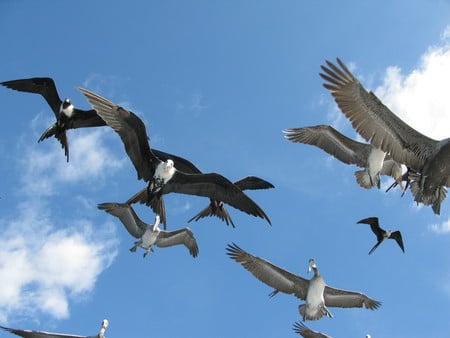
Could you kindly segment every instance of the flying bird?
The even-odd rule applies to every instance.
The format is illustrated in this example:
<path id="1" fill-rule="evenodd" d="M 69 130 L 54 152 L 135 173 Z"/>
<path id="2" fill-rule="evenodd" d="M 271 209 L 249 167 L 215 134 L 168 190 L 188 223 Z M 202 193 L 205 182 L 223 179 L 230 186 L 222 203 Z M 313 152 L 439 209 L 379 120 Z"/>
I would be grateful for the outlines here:
<path id="1" fill-rule="evenodd" d="M 314 271 L 314 276 L 309 280 L 289 272 L 273 264 L 266 260 L 253 255 L 245 251 L 234 243 L 228 245 L 226 249 L 228 255 L 234 260 L 239 263 L 259 280 L 275 289 L 269 296 L 271 297 L 281 291 L 281 292 L 294 295 L 298 298 L 307 302 L 299 306 L 299 311 L 303 320 L 317 320 L 325 316 L 332 318 L 333 316 L 327 307 L 353 308 L 354 307 L 365 308 L 373 310 L 378 308 L 381 304 L 380 302 L 372 299 L 362 293 L 333 288 L 327 285 L 319 272 L 317 265 L 314 259 L 309 259 L 308 273 Z"/>
<path id="2" fill-rule="evenodd" d="M 187 222 L 196 221 L 204 217 L 211 216 L 215 216 L 235 228 L 235 226 L 223 202 L 215 199 L 210 199 L 210 204 Z M 177 169 L 187 173 L 203 173 L 192 162 L 182 157 L 164 152 L 156 149 L 152 149 L 153 153 L 161 160 L 166 161 L 170 159 L 174 161 L 174 165 Z M 274 186 L 269 182 L 255 176 L 248 176 L 234 183 L 240 190 L 253 190 L 274 188 Z M 147 189 L 144 188 L 128 199 L 126 203 L 131 204 L 137 203 L 146 204 L 148 203 L 148 198 Z M 161 221 L 164 225 L 164 229 L 166 229 L 166 215 L 161 213 Z"/>
<path id="3" fill-rule="evenodd" d="M 380 175 L 385 175 L 392 176 L 401 189 L 404 190 L 402 182 L 402 170 L 401 165 L 390 158 L 386 153 L 370 144 L 359 142 L 349 138 L 327 124 L 300 128 L 292 128 L 283 130 L 286 139 L 293 142 L 313 145 L 318 147 L 342 162 L 348 164 L 354 164 L 365 169 L 355 172 L 355 177 L 358 184 L 364 188 L 369 189 L 375 186 L 380 187 Z"/>
<path id="4" fill-rule="evenodd" d="M 331 93 L 341 111 L 350 121 L 354 129 L 367 141 L 377 148 L 389 154 L 396 162 L 401 163 L 411 169 L 410 176 L 411 180 L 410 189 L 416 202 L 432 206 L 433 213 L 440 214 L 441 203 L 445 199 L 447 192 L 446 187 L 450 186 L 450 138 L 442 140 L 435 140 L 422 134 L 408 125 L 397 116 L 372 92 L 367 91 L 348 69 L 341 60 L 337 59 L 338 66 L 329 61 L 320 68 L 324 71 L 319 75 L 327 82 L 323 84 Z"/>
<path id="5" fill-rule="evenodd" d="M 61 100 L 54 81 L 52 78 L 44 77 L 37 77 L 33 78 L 21 79 L 2 82 L 0 84 L 8 88 L 19 91 L 39 94 L 43 96 L 54 113 L 56 118 L 56 122 L 45 130 L 38 140 L 40 142 L 47 138 L 54 136 L 60 142 L 65 154 L 67 162 L 69 161 L 69 150 L 68 139 L 66 131 L 71 129 L 102 126 L 106 125 L 102 118 L 98 116 L 95 110 L 81 110 L 74 107 L 69 98 Z"/>
<path id="6" fill-rule="evenodd" d="M 132 207 L 125 203 L 103 203 L 98 205 L 99 209 L 104 210 L 114 216 L 118 217 L 129 233 L 134 237 L 138 239 L 130 250 L 131 252 L 135 252 L 138 246 L 145 250 L 144 257 L 150 252 L 153 251 L 152 246 L 155 245 L 159 247 L 166 247 L 178 245 L 184 245 L 193 257 L 197 257 L 199 249 L 194 235 L 190 229 L 186 227 L 175 231 L 164 231 L 159 228 L 160 219 L 158 215 L 155 218 L 155 224 L 150 224 L 144 223 L 138 216 Z"/>
<path id="7" fill-rule="evenodd" d="M 186 173 L 176 168 L 174 160 L 170 159 L 163 161 L 154 154 L 150 147 L 145 125 L 141 119 L 133 113 L 86 89 L 78 88 L 86 97 L 96 111 L 107 124 L 118 133 L 124 143 L 125 149 L 137 172 L 138 178 L 148 182 L 147 192 L 148 196 L 148 203 L 158 215 L 165 213 L 164 206 L 161 202 L 161 196 L 172 192 L 206 197 L 219 200 L 251 215 L 263 218 L 270 224 L 270 220 L 261 208 L 240 189 L 222 175 L 215 173 Z"/>
<path id="8" fill-rule="evenodd" d="M 293 331 L 305 338 L 331 338 L 331 336 L 329 336 L 320 332 L 311 329 L 307 327 L 304 323 L 300 322 L 295 322 L 293 326 Z"/>
<path id="9" fill-rule="evenodd" d="M 104 319 L 101 324 L 101 328 L 98 334 L 94 336 L 85 336 L 69 334 L 58 333 L 54 333 L 42 331 L 27 330 L 17 329 L 0 326 L 4 330 L 19 336 L 26 338 L 105 338 L 105 331 L 109 324 L 108 320 Z"/>
<path id="10" fill-rule="evenodd" d="M 382 229 L 379 225 L 379 221 L 377 217 L 371 217 L 360 220 L 356 224 L 369 224 L 373 232 L 377 238 L 377 242 L 369 252 L 371 255 L 375 250 L 381 243 L 387 239 L 394 239 L 398 244 L 402 251 L 405 252 L 404 247 L 402 236 L 400 231 L 396 230 L 396 231 Z"/>

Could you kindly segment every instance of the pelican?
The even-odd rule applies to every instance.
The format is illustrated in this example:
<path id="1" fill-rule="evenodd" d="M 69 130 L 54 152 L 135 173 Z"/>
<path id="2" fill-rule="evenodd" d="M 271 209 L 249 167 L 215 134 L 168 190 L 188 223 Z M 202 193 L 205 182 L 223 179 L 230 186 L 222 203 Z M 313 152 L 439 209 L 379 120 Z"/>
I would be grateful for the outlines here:
<path id="1" fill-rule="evenodd" d="M 304 323 L 300 322 L 295 322 L 293 326 L 293 331 L 305 338 L 331 338 L 331 336 L 329 336 L 320 332 L 311 329 L 307 327 Z"/>
<path id="2" fill-rule="evenodd" d="M 287 139 L 293 142 L 315 145 L 344 163 L 349 164 L 354 164 L 365 169 L 364 170 L 356 171 L 355 176 L 357 183 L 364 188 L 369 189 L 375 186 L 380 187 L 380 175 L 388 175 L 393 177 L 395 181 L 404 192 L 402 181 L 402 171 L 401 164 L 394 161 L 384 152 L 370 144 L 362 143 L 351 139 L 337 131 L 336 129 L 328 125 L 318 125 L 309 127 L 297 128 L 292 128 L 283 130 Z"/>
<path id="3" fill-rule="evenodd" d="M 373 310 L 378 308 L 381 304 L 380 302 L 372 299 L 362 293 L 333 288 L 327 285 L 320 274 L 316 263 L 314 259 L 309 259 L 308 273 L 314 271 L 314 276 L 309 280 L 289 272 L 273 264 L 266 260 L 253 255 L 245 251 L 234 243 L 229 245 L 226 249 L 229 256 L 254 275 L 259 280 L 275 289 L 269 296 L 273 296 L 280 291 L 289 294 L 293 294 L 298 298 L 307 302 L 299 306 L 299 311 L 303 320 L 317 320 L 325 316 L 333 318 L 333 316 L 327 307 L 338 307 L 345 308 L 362 307 Z"/>
<path id="4" fill-rule="evenodd" d="M 65 154 L 67 162 L 69 162 L 69 148 L 66 130 L 70 129 L 103 126 L 107 124 L 97 114 L 93 109 L 87 111 L 75 108 L 68 97 L 62 101 L 59 96 L 54 80 L 47 77 L 36 77 L 34 78 L 21 79 L 2 82 L 0 84 L 8 88 L 19 91 L 39 94 L 43 96 L 54 113 L 56 118 L 56 122 L 45 130 L 38 140 L 40 142 L 47 138 L 54 136 L 60 142 Z"/>
<path id="5" fill-rule="evenodd" d="M 408 125 L 397 116 L 372 92 L 367 91 L 353 75 L 341 60 L 337 59 L 338 66 L 328 61 L 321 67 L 324 73 L 319 74 L 325 80 L 324 87 L 330 91 L 340 109 L 349 120 L 354 128 L 361 136 L 375 147 L 389 154 L 396 162 L 401 163 L 412 170 L 410 174 L 411 181 L 410 188 L 416 202 L 431 206 L 435 214 L 440 214 L 440 206 L 446 195 L 447 191 L 446 187 L 450 185 L 450 138 L 442 140 L 435 140 L 422 134 Z"/>
<path id="6" fill-rule="evenodd" d="M 402 236 L 400 231 L 396 230 L 396 231 L 382 229 L 379 225 L 379 221 L 377 217 L 371 217 L 360 220 L 356 224 L 369 224 L 373 233 L 377 236 L 377 242 L 369 252 L 371 255 L 375 250 L 381 243 L 387 239 L 394 239 L 397 243 L 403 252 L 405 252 L 404 247 Z"/>
<path id="7" fill-rule="evenodd" d="M 138 174 L 138 179 L 142 179 L 147 182 L 148 203 L 158 215 L 164 214 L 161 196 L 171 192 L 202 196 L 219 200 L 251 215 L 263 218 L 270 224 L 270 220 L 260 207 L 228 179 L 217 173 L 186 173 L 176 168 L 173 160 L 162 161 L 152 151 L 150 147 L 145 126 L 141 119 L 133 113 L 86 89 L 78 88 L 86 97 L 96 111 L 107 124 L 120 135 L 125 147 L 126 151 Z"/>
<path id="8" fill-rule="evenodd" d="M 132 207 L 125 203 L 103 203 L 98 205 L 99 209 L 104 210 L 114 216 L 118 217 L 129 233 L 134 237 L 139 239 L 130 250 L 131 252 L 135 252 L 138 246 L 145 250 L 144 257 L 150 252 L 153 251 L 152 246 L 155 245 L 159 247 L 166 247 L 178 245 L 184 245 L 189 251 L 194 258 L 198 255 L 198 248 L 196 240 L 193 233 L 189 228 L 185 228 L 173 231 L 164 231 L 159 228 L 160 219 L 158 215 L 155 218 L 155 224 L 150 224 L 144 223 L 138 216 Z"/>
<path id="9" fill-rule="evenodd" d="M 28 330 L 16 329 L 0 326 L 4 330 L 19 336 L 26 338 L 105 338 L 105 331 L 109 324 L 108 320 L 104 319 L 101 324 L 101 328 L 98 334 L 94 336 L 85 336 L 69 334 L 55 333 L 48 332 L 42 331 Z"/>

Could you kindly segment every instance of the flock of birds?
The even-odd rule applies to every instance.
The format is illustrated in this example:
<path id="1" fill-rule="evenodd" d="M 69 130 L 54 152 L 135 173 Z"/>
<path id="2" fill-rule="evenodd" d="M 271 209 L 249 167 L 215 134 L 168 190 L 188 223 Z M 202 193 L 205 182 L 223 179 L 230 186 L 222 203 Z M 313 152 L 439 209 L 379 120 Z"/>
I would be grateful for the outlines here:
<path id="1" fill-rule="evenodd" d="M 130 235 L 137 239 L 130 251 L 135 252 L 139 246 L 144 250 L 144 257 L 156 247 L 184 245 L 194 258 L 199 254 L 199 248 L 193 233 L 188 227 L 168 232 L 164 195 L 170 193 L 179 193 L 209 198 L 209 204 L 189 221 L 197 221 L 208 216 L 216 216 L 228 225 L 235 226 L 225 206 L 227 204 L 241 211 L 271 223 L 270 219 L 258 204 L 245 194 L 245 190 L 274 188 L 273 184 L 254 176 L 248 176 L 234 183 L 218 173 L 203 173 L 189 160 L 150 147 L 148 134 L 144 122 L 132 112 L 87 89 L 79 88 L 92 106 L 92 110 L 81 110 L 74 107 L 69 99 L 61 100 L 52 78 L 31 78 L 1 82 L 0 84 L 14 90 L 42 95 L 55 114 L 56 122 L 46 129 L 38 141 L 54 136 L 60 143 L 69 162 L 68 129 L 109 126 L 120 136 L 128 156 L 136 169 L 138 179 L 147 182 L 145 187 L 123 203 L 100 203 L 98 208 L 118 218 Z M 438 215 L 450 181 L 450 151 L 449 140 L 436 141 L 416 131 L 391 112 L 372 92 L 367 91 L 353 75 L 341 60 L 337 59 L 337 64 L 327 61 L 320 76 L 325 80 L 324 87 L 330 91 L 341 111 L 350 121 L 353 127 L 368 143 L 362 143 L 344 136 L 332 127 L 325 125 L 287 129 L 283 131 L 289 141 L 313 145 L 318 147 L 346 164 L 354 164 L 364 169 L 355 172 L 356 182 L 364 188 L 380 187 L 381 175 L 393 176 L 394 182 L 391 187 L 399 185 L 404 194 L 409 187 L 416 202 L 431 205 L 434 212 Z M 261 281 L 274 289 L 269 296 L 273 297 L 279 292 L 291 294 L 304 301 L 298 309 L 303 321 L 320 319 L 325 316 L 333 318 L 330 307 L 378 309 L 382 304 L 361 292 L 338 289 L 327 285 L 313 257 L 309 260 L 308 273 L 312 272 L 313 276 L 310 280 L 294 274 L 244 250 L 233 242 L 226 247 L 226 254 Z M 381 228 L 377 217 L 370 217 L 356 222 L 369 225 L 378 240 L 369 253 L 373 253 L 385 239 L 394 239 L 404 253 L 404 245 L 400 231 L 385 230 Z M 76 335 L 17 329 L 0 326 L 4 330 L 25 338 L 72 337 L 88 337 Z M 131 206 L 135 203 L 147 204 L 156 214 L 154 223 L 144 223 Z M 322 333 L 311 330 L 302 322 L 295 322 L 293 331 L 304 337 L 330 337 Z M 100 332 L 94 337 L 103 338 L 108 322 L 105 318 L 102 323 Z M 403 174 L 402 166 L 408 170 Z"/>

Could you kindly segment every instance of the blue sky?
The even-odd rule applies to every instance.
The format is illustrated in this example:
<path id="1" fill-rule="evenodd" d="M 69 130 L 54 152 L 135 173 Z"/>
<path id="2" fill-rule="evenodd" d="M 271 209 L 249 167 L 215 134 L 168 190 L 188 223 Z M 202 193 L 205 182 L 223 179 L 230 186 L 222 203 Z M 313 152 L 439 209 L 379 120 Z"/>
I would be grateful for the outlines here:
<path id="1" fill-rule="evenodd" d="M 69 131 L 71 161 L 67 164 L 62 150 L 54 138 L 37 144 L 41 132 L 55 120 L 53 114 L 41 96 L 0 88 L 2 118 L 0 142 L 0 211 L 0 325 L 78 334 L 96 334 L 104 317 L 110 321 L 107 338 L 142 336 L 175 337 L 296 337 L 291 327 L 300 318 L 297 307 L 302 301 L 283 293 L 269 300 L 270 289 L 225 255 L 225 247 L 229 242 L 304 277 L 310 257 L 314 257 L 328 285 L 363 292 L 384 304 L 379 310 L 330 309 L 336 318 L 305 323 L 309 327 L 335 337 L 431 337 L 449 336 L 450 290 L 450 200 L 444 200 L 440 217 L 428 207 L 416 206 L 409 191 L 403 198 L 399 190 L 383 192 L 391 182 L 384 177 L 382 190 L 363 190 L 354 181 L 355 166 L 345 165 L 316 148 L 286 141 L 282 129 L 329 123 L 349 137 L 358 137 L 335 105 L 318 74 L 325 60 L 340 57 L 367 88 L 375 91 L 394 112 L 424 134 L 437 139 L 448 137 L 450 114 L 449 80 L 450 64 L 450 3 L 446 1 L 233 1 L 152 1 L 112 3 L 108 1 L 44 2 L 3 0 L 0 4 L 0 28 L 1 44 L 0 81 L 38 76 L 54 78 L 61 97 L 70 97 L 78 108 L 91 108 L 76 86 L 83 86 L 137 113 L 145 121 L 152 147 L 190 159 L 204 172 L 219 172 L 233 181 L 252 174 L 274 183 L 275 189 L 248 193 L 268 214 L 273 226 L 229 207 L 236 229 L 212 218 L 189 224 L 197 239 L 200 253 L 194 260 L 183 247 L 157 249 L 143 260 L 142 251 L 128 252 L 134 241 L 118 220 L 95 207 L 101 202 L 123 202 L 146 185 L 137 176 L 118 135 L 108 128 Z M 171 194 L 165 198 L 169 228 L 180 228 L 209 202 L 204 198 Z M 392 241 L 382 244 L 372 256 L 367 254 L 376 241 L 368 226 L 355 223 L 369 216 L 379 216 L 381 227 L 402 230 L 406 254 Z M 144 222 L 155 220 L 149 208 L 135 207 Z"/>

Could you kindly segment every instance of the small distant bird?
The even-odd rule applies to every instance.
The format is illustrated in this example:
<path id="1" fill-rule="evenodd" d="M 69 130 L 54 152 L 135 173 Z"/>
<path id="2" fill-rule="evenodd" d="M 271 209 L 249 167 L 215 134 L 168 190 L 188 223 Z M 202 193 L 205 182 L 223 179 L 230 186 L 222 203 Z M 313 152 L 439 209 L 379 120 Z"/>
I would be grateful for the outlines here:
<path id="1" fill-rule="evenodd" d="M 26 338 L 105 338 L 105 331 L 109 324 L 108 320 L 104 319 L 101 324 L 101 328 L 98 334 L 94 336 L 83 336 L 70 334 L 54 333 L 42 331 L 27 330 L 8 328 L 9 327 L 0 326 L 4 330 L 19 336 Z"/>
<path id="2" fill-rule="evenodd" d="M 161 196 L 172 192 L 206 197 L 219 200 L 253 216 L 263 218 L 270 224 L 270 220 L 261 208 L 240 189 L 225 177 L 217 173 L 186 173 L 176 168 L 174 160 L 170 159 L 164 161 L 158 158 L 151 150 L 145 124 L 137 115 L 86 89 L 78 88 L 86 97 L 96 111 L 114 131 L 118 133 L 122 140 L 126 151 L 138 174 L 138 178 L 148 182 L 147 191 L 148 200 L 146 205 L 150 205 L 157 215 L 165 214 Z"/>
<path id="3" fill-rule="evenodd" d="M 379 226 L 379 222 L 377 217 L 371 217 L 360 220 L 356 224 L 369 224 L 373 232 L 377 238 L 377 242 L 374 246 L 369 252 L 371 255 L 375 250 L 381 243 L 387 239 L 394 239 L 398 244 L 404 253 L 405 252 L 402 237 L 400 231 L 384 230 Z"/>
<path id="4" fill-rule="evenodd" d="M 90 127 L 105 126 L 106 124 L 101 117 L 98 116 L 95 110 L 81 110 L 74 107 L 69 98 L 67 98 L 62 101 L 59 96 L 54 80 L 47 77 L 37 77 L 33 78 L 21 79 L 2 82 L 0 84 L 8 88 L 19 91 L 39 94 L 43 96 L 54 113 L 57 121 L 43 132 L 38 141 L 40 142 L 47 138 L 54 136 L 61 144 L 66 156 L 67 162 L 69 162 L 69 151 L 68 138 L 66 132 L 68 129 L 72 129 Z"/>
<path id="5" fill-rule="evenodd" d="M 158 215 L 155 218 L 155 224 L 150 224 L 144 223 L 138 216 L 132 207 L 125 203 L 103 203 L 98 205 L 99 209 L 104 210 L 114 216 L 118 217 L 129 233 L 134 237 L 139 239 L 130 250 L 131 252 L 135 252 L 138 246 L 145 250 L 144 257 L 149 253 L 153 251 L 152 246 L 153 245 L 160 247 L 166 247 L 178 245 L 184 245 L 193 257 L 197 256 L 199 251 L 197 243 L 193 233 L 189 228 L 185 228 L 173 231 L 164 231 L 159 228 L 160 219 Z"/>
<path id="6" fill-rule="evenodd" d="M 402 190 L 404 190 L 402 182 L 402 169 L 400 164 L 394 161 L 382 151 L 367 143 L 363 143 L 353 140 L 339 132 L 331 126 L 327 125 L 318 125 L 300 128 L 293 128 L 282 130 L 285 134 L 285 138 L 294 143 L 302 143 L 316 146 L 346 164 L 354 164 L 365 169 L 355 172 L 355 177 L 358 184 L 365 189 L 369 189 L 375 186 L 380 187 L 380 175 L 386 175 L 391 176 L 395 179 L 395 183 L 399 185 Z"/>
<path id="7" fill-rule="evenodd" d="M 293 294 L 298 298 L 307 302 L 298 307 L 301 316 L 303 320 L 318 320 L 324 316 L 334 318 L 327 307 L 353 308 L 357 307 L 375 310 L 382 304 L 378 301 L 374 300 L 362 293 L 333 288 L 327 285 L 319 272 L 317 265 L 314 259 L 309 259 L 308 273 L 314 271 L 314 276 L 309 280 L 292 273 L 277 266 L 262 258 L 253 255 L 245 251 L 233 243 L 226 247 L 227 255 L 241 265 L 258 279 L 262 282 L 276 289 L 268 295 L 272 297 L 280 291 L 287 294 Z"/>
<path id="8" fill-rule="evenodd" d="M 331 338 L 331 336 L 329 336 L 320 332 L 311 329 L 307 327 L 304 323 L 300 322 L 295 322 L 293 326 L 293 331 L 305 338 Z"/>

